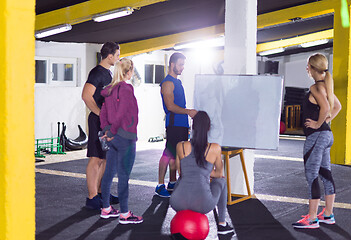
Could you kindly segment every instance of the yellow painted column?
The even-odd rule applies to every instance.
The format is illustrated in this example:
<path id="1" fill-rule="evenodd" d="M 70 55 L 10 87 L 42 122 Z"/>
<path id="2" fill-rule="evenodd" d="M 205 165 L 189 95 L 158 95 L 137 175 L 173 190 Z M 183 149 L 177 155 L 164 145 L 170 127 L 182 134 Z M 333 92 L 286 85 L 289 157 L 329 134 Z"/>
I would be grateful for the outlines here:
<path id="1" fill-rule="evenodd" d="M 35 239 L 35 203 L 34 140 L 34 65 L 35 43 L 34 34 L 35 12 L 35 0 L 0 0 L 0 7 L 0 117 L 0 240 L 24 239 L 28 240 Z"/>
<path id="2" fill-rule="evenodd" d="M 351 113 L 350 109 L 351 105 L 351 77 L 350 73 L 351 65 L 351 59 L 350 57 L 351 53 L 350 28 L 343 28 L 341 24 L 341 20 L 340 7 L 341 9 L 340 1 L 336 1 L 334 20 L 334 32 L 333 55 L 333 73 L 335 93 L 342 105 L 342 109 L 338 116 L 332 121 L 332 129 L 334 136 L 334 144 L 331 150 L 332 163 L 351 165 Z M 350 10 L 350 6 L 348 4 L 348 10 Z"/>

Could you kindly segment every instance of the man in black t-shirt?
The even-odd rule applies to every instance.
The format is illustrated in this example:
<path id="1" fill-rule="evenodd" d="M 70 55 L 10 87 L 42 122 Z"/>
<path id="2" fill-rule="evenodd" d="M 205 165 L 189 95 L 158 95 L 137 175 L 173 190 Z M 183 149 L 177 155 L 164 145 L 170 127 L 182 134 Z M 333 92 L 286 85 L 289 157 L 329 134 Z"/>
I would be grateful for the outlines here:
<path id="1" fill-rule="evenodd" d="M 89 157 L 89 161 L 86 170 L 86 176 L 89 195 L 86 201 L 86 207 L 92 209 L 101 209 L 101 191 L 100 186 L 102 177 L 104 173 L 106 164 L 106 152 L 103 151 L 98 137 L 98 131 L 100 131 L 100 122 L 99 115 L 104 99 L 101 95 L 101 90 L 111 82 L 112 78 L 112 74 L 109 68 L 119 61 L 120 52 L 118 43 L 107 42 L 102 47 L 100 52 L 102 59 L 100 63 L 90 71 L 88 78 L 84 86 L 82 94 L 82 99 L 91 112 L 88 118 L 88 125 L 89 129 L 88 144 L 87 157 Z M 112 205 L 118 203 L 118 198 L 111 195 L 110 200 Z"/>

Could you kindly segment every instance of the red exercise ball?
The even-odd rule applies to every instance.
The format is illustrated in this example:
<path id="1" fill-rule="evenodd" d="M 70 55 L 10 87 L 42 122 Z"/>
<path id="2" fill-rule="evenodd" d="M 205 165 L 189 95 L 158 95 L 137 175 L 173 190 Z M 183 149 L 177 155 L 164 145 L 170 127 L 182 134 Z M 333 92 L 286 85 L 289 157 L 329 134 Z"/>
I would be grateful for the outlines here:
<path id="1" fill-rule="evenodd" d="M 282 134 L 286 131 L 286 127 L 284 122 L 281 121 L 280 124 L 280 134 Z"/>
<path id="2" fill-rule="evenodd" d="M 202 240 L 206 238 L 209 232 L 209 224 L 207 216 L 203 214 L 189 210 L 184 210 L 177 212 L 171 222 L 171 234 L 175 234 L 179 233 L 184 237 L 187 239 L 192 240 Z"/>

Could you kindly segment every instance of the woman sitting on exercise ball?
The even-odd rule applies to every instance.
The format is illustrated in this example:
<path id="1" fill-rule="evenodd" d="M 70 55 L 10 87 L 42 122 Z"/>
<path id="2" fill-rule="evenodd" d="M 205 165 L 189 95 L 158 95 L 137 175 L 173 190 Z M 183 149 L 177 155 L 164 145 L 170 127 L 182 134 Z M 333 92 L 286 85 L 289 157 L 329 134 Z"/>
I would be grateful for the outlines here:
<path id="1" fill-rule="evenodd" d="M 190 210 L 204 214 L 208 213 L 217 206 L 218 208 L 218 217 L 219 221 L 218 228 L 218 234 L 228 234 L 235 230 L 225 222 L 225 218 L 227 199 L 227 193 L 226 180 L 223 175 L 223 165 L 221 157 L 221 146 L 216 143 L 208 143 L 208 133 L 211 124 L 210 119 L 207 113 L 203 111 L 199 111 L 193 119 L 193 124 L 192 128 L 193 134 L 191 141 L 181 142 L 177 144 L 176 151 L 176 165 L 178 173 L 180 177 L 170 199 L 170 205 L 175 211 Z M 212 178 L 211 183 L 209 178 Z"/>

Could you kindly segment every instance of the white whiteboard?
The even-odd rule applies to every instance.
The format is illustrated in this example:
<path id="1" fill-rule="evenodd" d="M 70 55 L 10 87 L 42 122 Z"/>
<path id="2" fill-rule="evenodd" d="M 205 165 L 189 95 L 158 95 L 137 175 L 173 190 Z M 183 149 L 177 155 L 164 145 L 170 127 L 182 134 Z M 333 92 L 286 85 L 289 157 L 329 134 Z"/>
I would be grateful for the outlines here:
<path id="1" fill-rule="evenodd" d="M 263 149 L 273 150 L 278 148 L 281 107 L 282 100 L 283 80 L 281 76 L 256 75 L 214 75 L 206 74 L 204 75 L 196 75 L 195 79 L 194 98 L 194 108 L 197 110 L 202 110 L 207 112 L 211 120 L 211 128 L 209 134 L 209 142 L 216 142 L 222 146 L 226 146 L 242 148 Z"/>

